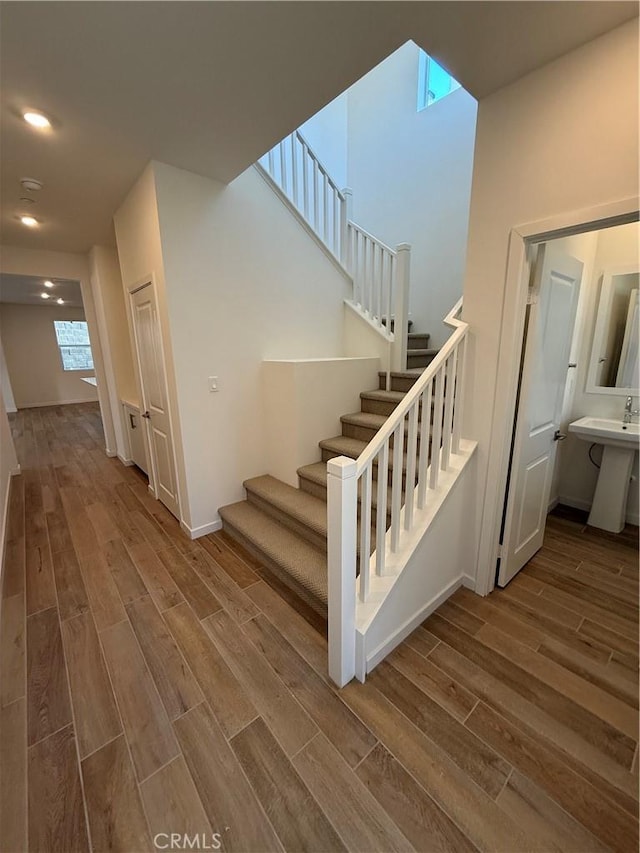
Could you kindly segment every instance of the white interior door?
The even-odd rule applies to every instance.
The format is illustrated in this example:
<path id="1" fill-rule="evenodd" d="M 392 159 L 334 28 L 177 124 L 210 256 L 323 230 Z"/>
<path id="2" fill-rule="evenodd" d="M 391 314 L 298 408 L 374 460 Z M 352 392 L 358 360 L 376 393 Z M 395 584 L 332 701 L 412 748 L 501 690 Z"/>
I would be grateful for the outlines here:
<path id="1" fill-rule="evenodd" d="M 535 553 L 542 546 L 556 454 L 561 413 L 583 266 L 581 262 L 565 254 L 551 242 L 540 247 L 535 268 L 532 303 L 529 308 L 515 428 L 498 582 L 499 586 L 505 586 Z"/>
<path id="2" fill-rule="evenodd" d="M 154 289 L 150 283 L 132 293 L 132 307 L 136 345 L 139 364 L 142 396 L 141 414 L 147 425 L 147 433 L 150 452 L 152 488 L 157 496 L 177 518 L 180 514 L 179 509 L 173 440 L 167 402 L 167 386 L 162 353 L 161 336 L 156 307 Z"/>

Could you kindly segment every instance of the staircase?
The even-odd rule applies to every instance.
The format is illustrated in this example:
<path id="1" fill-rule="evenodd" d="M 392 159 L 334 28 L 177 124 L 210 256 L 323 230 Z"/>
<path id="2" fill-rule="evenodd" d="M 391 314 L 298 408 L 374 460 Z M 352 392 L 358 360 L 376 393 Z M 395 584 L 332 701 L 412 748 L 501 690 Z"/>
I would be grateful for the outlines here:
<path id="1" fill-rule="evenodd" d="M 379 375 L 379 388 L 360 393 L 361 410 L 341 416 L 342 434 L 319 441 L 321 460 L 298 468 L 299 487 L 295 488 L 269 475 L 260 476 L 245 481 L 246 500 L 219 509 L 225 530 L 267 565 L 271 571 L 321 614 L 326 615 L 327 595 L 327 461 L 342 455 L 356 460 L 420 376 L 421 370 L 410 373 L 391 373 L 391 390 L 385 390 L 387 375 L 383 371 Z M 375 527 L 377 520 L 377 489 L 374 488 L 371 521 Z M 385 528 L 389 527 L 391 516 L 391 488 L 389 484 Z M 375 533 L 371 537 L 371 551 L 375 545 Z M 420 344 L 429 335 L 421 335 Z"/>

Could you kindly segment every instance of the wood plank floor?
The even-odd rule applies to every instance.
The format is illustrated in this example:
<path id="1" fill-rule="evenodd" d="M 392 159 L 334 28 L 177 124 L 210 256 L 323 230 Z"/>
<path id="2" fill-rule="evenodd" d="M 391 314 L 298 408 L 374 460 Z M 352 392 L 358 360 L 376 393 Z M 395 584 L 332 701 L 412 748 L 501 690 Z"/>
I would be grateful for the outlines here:
<path id="1" fill-rule="evenodd" d="M 221 532 L 191 543 L 165 508 L 150 498 L 141 473 L 104 456 L 101 424 L 95 404 L 19 411 L 11 422 L 23 473 L 12 479 L 3 581 L 0 641 L 0 850 L 4 853 L 31 851 L 153 851 L 167 844 L 170 832 L 189 836 L 182 849 L 210 849 L 218 832 L 224 850 L 243 851 L 593 851 L 638 850 L 638 530 L 630 528 L 615 537 L 587 528 L 570 513 L 549 516 L 545 546 L 507 588 L 482 599 L 461 588 L 360 685 L 355 682 L 338 692 L 327 679 L 325 627 L 315 612 L 294 598 L 256 560 Z"/>

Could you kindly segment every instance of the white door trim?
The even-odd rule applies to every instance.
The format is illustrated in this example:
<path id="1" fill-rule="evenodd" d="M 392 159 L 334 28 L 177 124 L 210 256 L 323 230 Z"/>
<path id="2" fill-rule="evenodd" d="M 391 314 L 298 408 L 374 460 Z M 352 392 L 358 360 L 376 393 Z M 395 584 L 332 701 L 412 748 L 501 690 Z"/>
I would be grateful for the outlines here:
<path id="1" fill-rule="evenodd" d="M 489 446 L 476 574 L 476 592 L 482 595 L 490 593 L 495 585 L 495 570 L 499 547 L 500 531 L 506 486 L 515 409 L 528 289 L 531 268 L 529 247 L 544 241 L 628 223 L 636 220 L 640 205 L 640 198 L 635 196 L 621 200 L 565 213 L 517 226 L 511 230 L 508 241 L 507 262 L 503 302 L 501 308 L 498 360 L 490 442 Z"/>

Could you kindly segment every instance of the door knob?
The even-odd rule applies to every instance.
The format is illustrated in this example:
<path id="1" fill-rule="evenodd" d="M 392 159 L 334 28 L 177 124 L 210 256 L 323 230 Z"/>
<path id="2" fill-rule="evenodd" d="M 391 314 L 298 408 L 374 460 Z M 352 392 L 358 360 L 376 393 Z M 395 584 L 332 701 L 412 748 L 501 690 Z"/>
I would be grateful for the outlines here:
<path id="1" fill-rule="evenodd" d="M 554 434 L 553 439 L 555 441 L 561 441 L 566 439 L 567 435 L 563 433 L 560 432 L 560 430 L 556 430 Z"/>
<path id="2" fill-rule="evenodd" d="M 141 414 L 143 418 L 150 419 L 151 416 L 148 410 Z"/>

